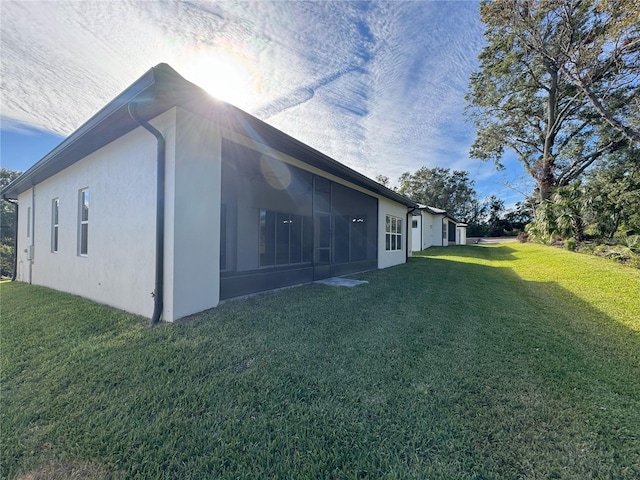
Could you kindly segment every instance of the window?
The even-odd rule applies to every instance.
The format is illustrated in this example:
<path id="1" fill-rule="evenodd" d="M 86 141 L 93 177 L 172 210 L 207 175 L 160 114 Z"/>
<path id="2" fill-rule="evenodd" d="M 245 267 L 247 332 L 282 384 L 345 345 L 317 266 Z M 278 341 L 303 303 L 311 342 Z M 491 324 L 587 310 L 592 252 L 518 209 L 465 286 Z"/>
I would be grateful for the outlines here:
<path id="1" fill-rule="evenodd" d="M 59 199 L 57 198 L 52 200 L 52 215 L 51 246 L 51 250 L 54 254 L 58 252 L 58 241 L 59 219 Z"/>
<path id="2" fill-rule="evenodd" d="M 31 235 L 31 207 L 28 207 L 27 210 L 27 237 L 30 237 Z"/>
<path id="3" fill-rule="evenodd" d="M 418 228 L 418 221 L 417 219 L 413 219 L 412 222 L 412 228 Z"/>
<path id="4" fill-rule="evenodd" d="M 78 241 L 78 254 L 82 256 L 88 255 L 88 240 L 89 218 L 89 201 L 90 197 L 88 187 L 79 191 L 79 218 Z"/>
<path id="5" fill-rule="evenodd" d="M 386 232 L 385 245 L 385 249 L 388 251 L 397 251 L 402 250 L 402 219 L 391 215 L 387 215 L 386 217 L 385 234 Z"/>

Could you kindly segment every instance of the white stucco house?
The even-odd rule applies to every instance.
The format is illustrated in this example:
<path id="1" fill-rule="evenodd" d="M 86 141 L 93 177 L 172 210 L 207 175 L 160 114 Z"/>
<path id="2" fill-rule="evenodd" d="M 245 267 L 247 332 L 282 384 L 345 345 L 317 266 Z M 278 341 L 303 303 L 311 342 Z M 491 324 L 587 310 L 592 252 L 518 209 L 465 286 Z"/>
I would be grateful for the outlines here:
<path id="1" fill-rule="evenodd" d="M 315 280 L 405 263 L 411 250 L 408 223 L 415 203 L 233 106 L 214 99 L 164 64 L 153 67 L 20 177 L 1 191 L 3 198 L 12 200 L 19 205 L 16 257 L 16 280 L 68 292 L 153 319 L 171 321 L 218 305 L 221 300 Z"/>
<path id="2" fill-rule="evenodd" d="M 418 208 L 412 211 L 411 223 L 412 241 L 412 250 L 415 251 L 423 250 L 432 246 L 466 245 L 466 224 L 458 221 L 444 210 L 437 208 L 424 205 L 418 205 Z"/>

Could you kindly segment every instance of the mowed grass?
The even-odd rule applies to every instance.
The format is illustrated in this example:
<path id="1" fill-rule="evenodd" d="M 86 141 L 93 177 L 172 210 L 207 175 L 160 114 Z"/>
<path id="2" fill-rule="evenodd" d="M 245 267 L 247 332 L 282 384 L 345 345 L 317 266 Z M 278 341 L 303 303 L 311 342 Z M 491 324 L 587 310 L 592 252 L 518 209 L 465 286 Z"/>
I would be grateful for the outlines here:
<path id="1" fill-rule="evenodd" d="M 640 479 L 640 272 L 604 260 L 537 245 L 510 245 L 433 248 L 413 257 L 408 264 L 356 276 L 370 282 L 352 289 L 314 284 L 227 304 L 174 325 L 148 326 L 145 320 L 72 296 L 24 284 L 2 284 L 1 414 L 1 478 L 53 478 L 56 471 L 73 478 L 207 479 L 211 478 L 434 479 Z"/>

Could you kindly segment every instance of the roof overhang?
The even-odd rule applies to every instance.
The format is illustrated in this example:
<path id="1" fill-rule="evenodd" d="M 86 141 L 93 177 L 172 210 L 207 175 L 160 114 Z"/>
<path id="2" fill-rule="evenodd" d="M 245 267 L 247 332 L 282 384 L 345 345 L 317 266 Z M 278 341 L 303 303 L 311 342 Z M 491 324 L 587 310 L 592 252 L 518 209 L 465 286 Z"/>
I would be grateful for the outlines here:
<path id="1" fill-rule="evenodd" d="M 198 86 L 186 80 L 167 64 L 159 64 L 148 71 L 80 127 L 43 158 L 1 191 L 2 198 L 17 199 L 18 195 L 138 127 L 129 113 L 130 104 L 135 109 L 138 116 L 148 121 L 175 106 L 179 106 L 218 123 L 226 128 L 251 137 L 255 140 L 296 158 L 308 164 L 408 207 L 415 207 L 416 203 L 375 181 L 318 151 L 236 107 L 213 98 Z"/>

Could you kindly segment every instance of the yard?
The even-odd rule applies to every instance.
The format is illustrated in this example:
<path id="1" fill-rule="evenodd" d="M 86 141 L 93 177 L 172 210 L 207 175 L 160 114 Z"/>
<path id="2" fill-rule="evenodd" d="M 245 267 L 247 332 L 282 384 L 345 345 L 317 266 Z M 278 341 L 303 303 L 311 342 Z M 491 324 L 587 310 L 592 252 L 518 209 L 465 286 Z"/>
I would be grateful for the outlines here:
<path id="1" fill-rule="evenodd" d="M 1 478 L 152 478 L 181 479 L 237 478 L 542 479 L 640 479 L 640 272 L 605 260 L 538 245 L 509 244 L 429 249 L 402 266 L 356 276 L 370 284 L 347 288 L 312 284 L 225 305 L 174 325 L 148 326 L 145 320 L 72 296 L 23 284 L 1 284 Z"/>

